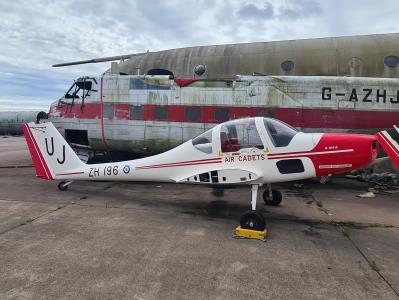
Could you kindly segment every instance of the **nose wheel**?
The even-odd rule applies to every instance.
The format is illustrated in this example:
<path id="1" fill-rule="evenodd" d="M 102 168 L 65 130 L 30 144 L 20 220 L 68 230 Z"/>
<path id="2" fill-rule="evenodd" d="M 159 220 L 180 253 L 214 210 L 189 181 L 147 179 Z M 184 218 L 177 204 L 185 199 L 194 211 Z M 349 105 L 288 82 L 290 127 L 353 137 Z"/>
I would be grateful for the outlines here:
<path id="1" fill-rule="evenodd" d="M 240 226 L 245 229 L 255 230 L 259 231 L 263 231 L 265 229 L 266 225 L 265 219 L 263 215 L 257 211 L 247 211 L 241 216 L 240 221 Z"/>

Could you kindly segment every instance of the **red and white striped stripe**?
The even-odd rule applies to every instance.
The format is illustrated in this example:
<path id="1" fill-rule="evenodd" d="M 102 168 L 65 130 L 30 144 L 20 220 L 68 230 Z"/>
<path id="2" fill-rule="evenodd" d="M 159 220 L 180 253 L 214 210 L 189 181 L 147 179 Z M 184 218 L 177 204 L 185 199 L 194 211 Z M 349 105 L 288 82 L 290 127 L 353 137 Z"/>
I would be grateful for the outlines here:
<path id="1" fill-rule="evenodd" d="M 388 131 L 384 131 L 377 133 L 376 137 L 378 141 L 385 151 L 389 156 L 397 168 L 399 169 L 399 147 L 398 143 L 394 140 L 392 138 L 387 132 Z"/>
<path id="2" fill-rule="evenodd" d="M 268 159 L 275 159 L 294 158 L 308 156 L 320 155 L 341 153 L 352 152 L 355 150 L 353 149 L 345 149 L 341 150 L 336 150 L 324 151 L 314 152 L 310 151 L 302 152 L 280 153 L 270 154 L 268 155 Z"/>
<path id="3" fill-rule="evenodd" d="M 179 167 L 184 166 L 200 165 L 203 164 L 208 164 L 221 163 L 223 159 L 219 158 L 211 158 L 213 159 L 208 159 L 196 160 L 179 162 L 162 164 L 150 165 L 146 166 L 136 167 L 137 170 L 151 169 L 158 168 Z"/>

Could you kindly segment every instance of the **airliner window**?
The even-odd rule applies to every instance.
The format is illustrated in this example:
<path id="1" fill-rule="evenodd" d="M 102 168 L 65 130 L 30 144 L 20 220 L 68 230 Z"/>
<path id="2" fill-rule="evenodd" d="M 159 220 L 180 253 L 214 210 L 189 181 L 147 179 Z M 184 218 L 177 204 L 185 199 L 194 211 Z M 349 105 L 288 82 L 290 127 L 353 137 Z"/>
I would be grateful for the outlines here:
<path id="1" fill-rule="evenodd" d="M 158 120 L 164 120 L 168 118 L 168 108 L 165 106 L 159 106 L 155 107 L 155 119 Z"/>
<path id="2" fill-rule="evenodd" d="M 144 115 L 143 111 L 143 107 L 141 106 L 131 106 L 129 111 L 129 115 L 130 119 L 143 119 L 143 115 Z"/>
<path id="3" fill-rule="evenodd" d="M 112 105 L 104 105 L 103 108 L 103 116 L 104 118 L 113 119 L 114 115 L 114 106 Z"/>
<path id="4" fill-rule="evenodd" d="M 214 117 L 216 121 L 220 122 L 224 122 L 229 120 L 229 110 L 225 108 L 216 108 L 214 112 Z"/>
<path id="5" fill-rule="evenodd" d="M 233 121 L 225 123 L 221 128 L 220 134 L 221 144 L 221 152 L 235 152 L 241 149 L 246 148 L 254 148 L 263 149 L 264 147 L 256 127 L 254 118 L 247 118 Z"/>
<path id="6" fill-rule="evenodd" d="M 197 122 L 201 120 L 201 108 L 197 107 L 188 107 L 186 111 L 186 120 L 194 122 Z"/>
<path id="7" fill-rule="evenodd" d="M 192 140 L 192 143 L 194 147 L 200 151 L 205 153 L 210 154 L 212 153 L 212 130 L 213 129 L 209 130 L 197 137 Z"/>
<path id="8" fill-rule="evenodd" d="M 298 132 L 297 130 L 285 123 L 274 119 L 268 118 L 264 118 L 264 121 L 265 127 L 268 132 L 275 147 L 283 147 L 289 145 L 292 139 Z"/>

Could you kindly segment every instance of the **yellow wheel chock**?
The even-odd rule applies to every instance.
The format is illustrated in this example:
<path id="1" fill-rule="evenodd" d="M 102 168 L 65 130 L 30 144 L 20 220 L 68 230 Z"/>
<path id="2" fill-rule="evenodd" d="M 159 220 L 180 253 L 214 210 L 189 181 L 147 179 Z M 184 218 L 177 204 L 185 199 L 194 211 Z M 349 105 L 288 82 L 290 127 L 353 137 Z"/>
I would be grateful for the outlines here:
<path id="1" fill-rule="evenodd" d="M 243 227 L 239 226 L 235 229 L 234 233 L 234 237 L 237 238 L 244 238 L 261 240 L 265 240 L 267 236 L 267 229 L 265 229 L 262 231 L 253 230 L 249 229 L 241 228 Z"/>

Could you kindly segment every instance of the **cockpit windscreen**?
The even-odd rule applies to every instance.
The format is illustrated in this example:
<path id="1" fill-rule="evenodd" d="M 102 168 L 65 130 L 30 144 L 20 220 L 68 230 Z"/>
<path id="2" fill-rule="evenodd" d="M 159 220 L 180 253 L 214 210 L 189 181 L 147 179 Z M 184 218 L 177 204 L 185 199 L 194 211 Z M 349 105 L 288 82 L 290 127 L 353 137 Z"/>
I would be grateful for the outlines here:
<path id="1" fill-rule="evenodd" d="M 265 118 L 263 119 L 264 121 L 265 127 L 275 147 L 281 147 L 288 146 L 291 141 L 293 138 L 298 132 L 298 131 L 289 125 L 281 121 L 275 119 L 269 118 Z"/>

